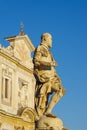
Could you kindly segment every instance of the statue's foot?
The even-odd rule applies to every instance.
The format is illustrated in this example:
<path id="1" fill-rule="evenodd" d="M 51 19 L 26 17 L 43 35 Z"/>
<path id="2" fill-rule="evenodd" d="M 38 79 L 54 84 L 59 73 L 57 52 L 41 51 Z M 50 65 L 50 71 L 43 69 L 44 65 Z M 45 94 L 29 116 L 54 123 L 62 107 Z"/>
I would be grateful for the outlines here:
<path id="1" fill-rule="evenodd" d="M 51 117 L 56 118 L 57 116 L 51 113 L 47 113 L 46 111 L 45 115 L 48 117 Z"/>

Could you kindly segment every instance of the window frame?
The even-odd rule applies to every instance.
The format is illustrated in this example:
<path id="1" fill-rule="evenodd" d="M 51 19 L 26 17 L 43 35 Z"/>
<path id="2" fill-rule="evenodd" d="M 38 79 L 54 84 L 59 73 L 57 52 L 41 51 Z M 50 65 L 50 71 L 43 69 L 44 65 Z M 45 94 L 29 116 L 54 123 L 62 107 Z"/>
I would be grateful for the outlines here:
<path id="1" fill-rule="evenodd" d="M 5 105 L 11 106 L 11 100 L 12 100 L 11 98 L 12 98 L 12 74 L 9 75 L 5 73 L 5 70 L 3 70 L 3 76 L 2 76 L 2 102 Z M 6 81 L 8 82 L 8 86 L 6 91 Z M 6 97 L 6 93 L 7 93 L 7 97 Z M 8 81 L 7 80 L 8 80 Z M 7 91 L 7 92 L 6 92 Z"/>

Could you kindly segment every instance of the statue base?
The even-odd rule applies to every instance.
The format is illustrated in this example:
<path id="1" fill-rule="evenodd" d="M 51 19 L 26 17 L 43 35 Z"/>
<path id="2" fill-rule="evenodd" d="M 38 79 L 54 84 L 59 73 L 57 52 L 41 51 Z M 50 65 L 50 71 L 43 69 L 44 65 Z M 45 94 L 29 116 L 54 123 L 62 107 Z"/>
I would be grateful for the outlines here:
<path id="1" fill-rule="evenodd" d="M 68 130 L 68 129 L 63 127 L 63 123 L 61 119 L 57 117 L 50 117 L 43 115 L 36 123 L 36 130 Z"/>

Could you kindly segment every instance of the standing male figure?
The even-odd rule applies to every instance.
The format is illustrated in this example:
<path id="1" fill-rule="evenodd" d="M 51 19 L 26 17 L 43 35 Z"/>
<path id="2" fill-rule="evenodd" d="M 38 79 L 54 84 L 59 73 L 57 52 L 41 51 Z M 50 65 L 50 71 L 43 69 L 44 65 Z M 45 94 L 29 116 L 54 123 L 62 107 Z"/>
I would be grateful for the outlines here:
<path id="1" fill-rule="evenodd" d="M 52 36 L 48 33 L 44 33 L 41 37 L 41 44 L 37 47 L 35 51 L 33 60 L 34 64 L 34 72 L 36 79 L 36 88 L 35 103 L 36 111 L 39 117 L 43 115 L 50 116 L 54 116 L 51 112 L 53 108 L 55 105 L 65 93 L 65 89 L 64 88 L 61 84 L 61 80 L 60 79 L 56 73 L 56 70 L 53 68 L 58 65 L 57 64 L 53 58 L 53 57 L 50 51 L 49 50 L 50 47 L 52 47 Z M 48 98 L 50 94 L 53 94 L 49 102 L 48 103 Z"/>

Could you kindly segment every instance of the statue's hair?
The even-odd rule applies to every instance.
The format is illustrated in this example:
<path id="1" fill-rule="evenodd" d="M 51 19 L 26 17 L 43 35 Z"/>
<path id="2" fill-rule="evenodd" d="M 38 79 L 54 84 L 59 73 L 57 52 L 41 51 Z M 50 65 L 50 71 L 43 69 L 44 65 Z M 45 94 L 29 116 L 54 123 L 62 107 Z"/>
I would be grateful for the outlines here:
<path id="1" fill-rule="evenodd" d="M 41 41 L 44 41 L 46 38 L 51 37 L 52 37 L 51 34 L 47 33 L 45 33 L 41 35 Z"/>

